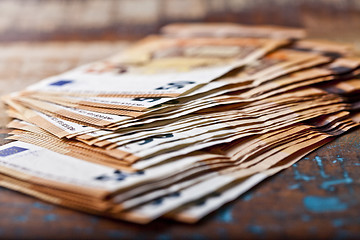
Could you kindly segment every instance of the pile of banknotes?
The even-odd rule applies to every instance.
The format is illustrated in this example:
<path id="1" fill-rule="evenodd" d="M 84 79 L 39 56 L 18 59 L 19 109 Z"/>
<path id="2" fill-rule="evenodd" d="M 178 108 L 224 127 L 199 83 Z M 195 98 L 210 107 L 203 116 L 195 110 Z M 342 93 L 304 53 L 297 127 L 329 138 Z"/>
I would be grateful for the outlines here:
<path id="1" fill-rule="evenodd" d="M 91 213 L 138 223 L 147 223 L 160 217 L 168 218 L 183 222 L 194 223 L 228 202 L 233 200 L 266 178 L 290 166 L 307 154 L 357 126 L 359 121 L 360 59 L 355 57 L 351 46 L 332 42 L 305 39 L 305 32 L 301 29 L 221 23 L 215 24 L 173 24 L 164 27 L 159 35 L 151 35 L 133 44 L 125 50 L 110 57 L 43 80 L 23 90 L 3 97 L 8 113 L 13 119 L 7 126 L 12 129 L 9 139 L 15 140 L 0 147 L 0 185 L 52 203 Z"/>

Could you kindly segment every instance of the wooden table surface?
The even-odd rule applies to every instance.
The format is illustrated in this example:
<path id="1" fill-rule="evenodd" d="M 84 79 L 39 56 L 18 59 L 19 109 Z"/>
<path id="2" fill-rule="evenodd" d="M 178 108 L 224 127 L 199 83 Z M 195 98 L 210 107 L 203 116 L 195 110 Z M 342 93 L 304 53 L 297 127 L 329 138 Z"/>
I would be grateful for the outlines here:
<path id="1" fill-rule="evenodd" d="M 26 238 L 47 239 L 51 238 L 122 239 L 185 239 L 210 239 L 214 238 L 231 239 L 236 237 L 249 238 L 309 237 L 342 239 L 360 238 L 360 128 L 343 136 L 312 153 L 290 168 L 265 181 L 239 199 L 223 207 L 197 224 L 193 225 L 182 224 L 166 220 L 159 220 L 144 226 L 97 217 L 56 206 L 10 190 L 0 188 L 0 238 Z M 62 72 L 75 66 L 106 56 L 122 49 L 128 43 L 123 41 L 115 42 L 60 42 L 38 43 L 12 43 L 0 44 L 0 90 L 2 94 L 21 89 L 27 85 L 47 76 Z M 7 131 L 4 126 L 8 120 L 1 109 L 0 120 L 2 129 L 0 133 L 0 144 L 4 144 Z"/>
<path id="2" fill-rule="evenodd" d="M 182 224 L 162 219 L 144 226 L 97 217 L 77 212 L 49 204 L 10 190 L 0 188 L 0 238 L 60 239 L 72 238 L 79 239 L 156 239 L 160 240 L 171 239 L 234 239 L 238 237 L 246 239 L 280 238 L 289 237 L 294 238 L 359 239 L 360 233 L 360 219 L 359 215 L 360 207 L 360 146 L 359 129 L 343 136 L 312 153 L 290 168 L 270 178 L 251 190 L 239 199 L 223 207 L 197 224 L 193 225 Z"/>
<path id="3" fill-rule="evenodd" d="M 281 238 L 288 237 L 294 238 L 359 239 L 360 235 L 360 141 L 360 128 L 337 139 L 312 153 L 293 166 L 263 182 L 235 201 L 223 207 L 197 224 L 191 225 L 178 223 L 163 219 L 158 220 L 148 225 L 143 226 L 89 215 L 49 204 L 25 195 L 0 187 L 0 238 L 60 239 L 74 238 L 79 239 L 218 239 L 234 239 L 238 237 L 246 239 Z M 1 134 L 2 139 L 7 134 Z"/>

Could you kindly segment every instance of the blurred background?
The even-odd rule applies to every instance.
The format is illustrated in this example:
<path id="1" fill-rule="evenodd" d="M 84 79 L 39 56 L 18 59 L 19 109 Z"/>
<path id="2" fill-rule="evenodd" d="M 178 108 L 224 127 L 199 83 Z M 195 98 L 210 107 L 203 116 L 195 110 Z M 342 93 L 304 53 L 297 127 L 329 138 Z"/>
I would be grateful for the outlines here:
<path id="1" fill-rule="evenodd" d="M 148 34 L 157 33 L 161 27 L 169 23 L 178 22 L 233 22 L 252 25 L 261 24 L 271 24 L 305 28 L 310 38 L 323 38 L 340 42 L 350 43 L 355 46 L 355 51 L 360 52 L 360 0 L 0 0 L 0 95 L 19 90 L 46 77 L 63 72 L 76 66 L 105 57 L 120 51 L 131 42 Z M 4 126 L 7 121 L 4 111 L 0 110 L 0 127 Z"/>
<path id="2" fill-rule="evenodd" d="M 231 22 L 254 25 L 261 24 L 270 24 L 305 28 L 310 38 L 318 38 L 353 44 L 354 50 L 360 57 L 360 0 L 0 0 L 0 96 L 11 92 L 20 90 L 44 78 L 61 73 L 82 64 L 106 57 L 119 51 L 141 37 L 158 32 L 161 27 L 169 23 L 180 22 Z M 152 232 L 159 234 L 157 239 L 170 239 L 171 235 L 161 234 L 166 233 L 183 235 L 191 232 L 192 239 L 202 239 L 202 235 L 196 235 L 194 231 L 209 234 L 216 232 L 229 239 L 232 234 L 241 232 L 244 239 L 251 237 L 276 239 L 292 236 L 317 236 L 321 239 L 327 238 L 342 239 L 359 239 L 358 232 L 352 233 L 353 229 L 359 229 L 359 211 L 355 209 L 356 199 L 349 206 L 347 219 L 341 212 L 327 213 L 320 212 L 310 216 L 308 212 L 303 212 L 303 208 L 292 208 L 292 206 L 302 206 L 302 198 L 310 193 L 319 193 L 320 179 L 324 179 L 316 170 L 319 165 L 320 173 L 328 177 L 319 163 L 309 159 L 306 163 L 289 171 L 275 181 L 268 183 L 267 187 L 252 195 L 247 195 L 238 203 L 236 208 L 246 221 L 231 223 L 232 206 L 224 208 L 221 213 L 224 220 L 216 220 L 208 225 L 203 223 L 195 226 L 170 227 L 164 222 L 142 233 Z M 65 235 L 69 235 L 95 238 L 96 234 L 103 234 L 104 237 L 123 238 L 125 234 L 137 233 L 141 231 L 139 226 L 118 223 L 78 214 L 67 210 L 46 205 L 14 192 L 0 188 L 0 239 L 32 238 L 37 235 L 60 239 Z M 339 182 L 349 179 L 340 159 L 333 156 L 338 151 L 346 156 L 354 156 L 359 152 L 350 150 L 360 147 L 358 135 L 350 135 L 318 152 L 328 162 L 333 158 L 336 163 L 328 167 L 339 174 Z M 340 194 L 349 191 L 349 198 L 353 196 L 352 185 L 345 185 L 338 191 L 326 192 L 327 196 L 337 196 L 329 199 L 328 206 L 343 205 Z M 5 126 L 9 120 L 0 102 L 0 145 L 8 131 Z M 289 211 L 285 212 L 282 203 L 293 196 L 298 200 L 288 207 Z M 303 178 L 304 180 L 280 191 L 282 184 Z M 311 181 L 304 188 L 304 183 L 313 177 L 305 174 L 316 172 L 317 180 Z M 270 209 L 266 198 L 272 198 L 276 204 Z M 249 201 L 254 196 L 255 204 Z M 345 179 L 340 179 L 343 171 Z M 350 142 L 354 148 L 348 148 Z M 265 219 L 264 223 L 257 219 Z"/>
<path id="3" fill-rule="evenodd" d="M 0 41 L 39 40 L 112 40 L 137 38 L 147 34 L 157 32 L 160 27 L 168 23 L 177 22 L 190 22 L 194 21 L 209 22 L 219 21 L 224 22 L 237 22 L 247 24 L 274 24 L 306 28 L 312 37 L 327 37 L 343 41 L 353 41 L 355 36 L 360 37 L 360 0 L 355 0 L 0 0 Z"/>

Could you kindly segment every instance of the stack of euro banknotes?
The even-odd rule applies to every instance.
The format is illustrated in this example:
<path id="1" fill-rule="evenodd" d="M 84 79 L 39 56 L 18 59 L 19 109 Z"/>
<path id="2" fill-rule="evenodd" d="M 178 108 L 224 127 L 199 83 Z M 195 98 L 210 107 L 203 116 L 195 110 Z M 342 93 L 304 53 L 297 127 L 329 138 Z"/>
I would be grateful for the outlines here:
<path id="1" fill-rule="evenodd" d="M 2 97 L 7 107 L 7 112 L 13 119 L 8 125 L 12 130 L 8 139 L 15 140 L 0 147 L 0 185 L 52 203 L 90 213 L 138 223 L 147 223 L 160 217 L 193 223 L 238 197 L 260 182 L 297 162 L 307 154 L 357 126 L 359 121 L 360 59 L 355 57 L 351 46 L 319 40 L 306 40 L 303 29 L 267 26 L 248 26 L 227 23 L 211 24 L 173 24 L 163 27 L 160 34 L 148 36 L 109 58 L 78 67 L 65 73 L 47 78 L 21 91 Z"/>

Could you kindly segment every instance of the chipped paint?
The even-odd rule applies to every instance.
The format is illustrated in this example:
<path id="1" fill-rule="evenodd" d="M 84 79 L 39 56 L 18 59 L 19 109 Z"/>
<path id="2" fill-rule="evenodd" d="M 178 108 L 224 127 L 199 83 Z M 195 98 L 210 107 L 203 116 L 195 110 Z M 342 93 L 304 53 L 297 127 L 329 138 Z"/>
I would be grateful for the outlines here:
<path id="1" fill-rule="evenodd" d="M 43 218 L 43 219 L 45 222 L 49 222 L 56 221 L 58 218 L 59 217 L 55 214 L 46 214 Z"/>
<path id="2" fill-rule="evenodd" d="M 342 202 L 338 197 L 332 197 L 312 196 L 308 196 L 303 199 L 303 203 L 307 210 L 317 213 L 330 212 L 334 212 L 343 211 L 348 209 L 348 207 L 347 203 Z"/>
<path id="3" fill-rule="evenodd" d="M 330 176 L 326 174 L 324 168 L 321 157 L 317 156 L 315 156 L 314 160 L 315 160 L 320 170 L 320 174 L 322 178 L 329 178 Z"/>
<path id="4" fill-rule="evenodd" d="M 258 225 L 250 225 L 247 229 L 251 232 L 255 234 L 260 234 L 258 235 L 263 234 L 264 234 L 265 231 L 263 227 Z"/>
<path id="5" fill-rule="evenodd" d="M 298 189 L 302 186 L 301 185 L 300 183 L 296 183 L 296 184 L 289 185 L 288 188 L 290 190 Z"/>
<path id="6" fill-rule="evenodd" d="M 216 219 L 220 221 L 221 222 L 227 223 L 231 223 L 234 222 L 233 215 L 232 217 L 232 212 L 233 206 L 231 205 L 224 207 L 220 209 L 220 210 L 216 216 Z"/>
<path id="7" fill-rule="evenodd" d="M 335 185 L 344 184 L 348 184 L 353 183 L 353 180 L 350 178 L 345 178 L 347 179 L 342 179 L 326 181 L 321 184 L 321 188 L 326 189 L 324 190 L 334 191 L 334 187 Z"/>
<path id="8" fill-rule="evenodd" d="M 50 210 L 54 209 L 54 207 L 48 204 L 45 204 L 40 202 L 36 202 L 31 205 L 35 208 L 36 208 L 44 210 Z"/>
<path id="9" fill-rule="evenodd" d="M 240 198 L 244 201 L 249 201 L 253 198 L 253 194 L 249 192 L 247 193 L 246 193 Z"/>
<path id="10" fill-rule="evenodd" d="M 338 179 L 328 180 L 321 183 L 320 187 L 323 189 L 330 191 L 334 191 L 336 185 L 347 184 L 347 185 L 352 183 L 354 182 L 352 178 L 349 175 L 349 174 L 345 168 L 344 163 L 344 159 L 342 158 L 338 155 L 336 159 L 340 164 L 341 167 L 343 171 L 343 177 L 342 179 Z M 351 188 L 349 189 L 352 193 L 353 190 L 351 186 L 349 186 Z"/>
<path id="11" fill-rule="evenodd" d="M 345 225 L 345 221 L 342 219 L 333 219 L 332 221 L 332 225 L 335 227 L 340 227 L 344 225 Z"/>
<path id="12" fill-rule="evenodd" d="M 291 165 L 293 166 L 294 178 L 296 180 L 301 180 L 308 181 L 313 180 L 316 178 L 313 176 L 309 176 L 305 174 L 299 173 L 301 172 L 297 169 L 298 165 L 296 164 Z"/>

